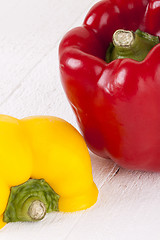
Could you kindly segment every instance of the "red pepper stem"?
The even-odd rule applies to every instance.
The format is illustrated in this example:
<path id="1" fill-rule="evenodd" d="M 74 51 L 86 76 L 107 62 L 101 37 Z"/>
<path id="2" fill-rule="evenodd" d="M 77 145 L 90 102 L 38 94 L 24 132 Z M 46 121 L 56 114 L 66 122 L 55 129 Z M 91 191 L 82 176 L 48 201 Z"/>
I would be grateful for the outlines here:
<path id="1" fill-rule="evenodd" d="M 124 30 L 123 29 L 119 29 L 114 32 L 113 37 L 113 43 L 111 43 L 107 51 L 106 56 L 106 60 L 108 63 L 116 59 L 123 58 L 129 58 L 133 59 L 137 61 L 143 61 L 149 52 L 155 45 L 159 43 L 159 38 L 156 36 L 151 35 L 147 33 L 143 32 L 138 29 L 136 32 Z"/>
<path id="2" fill-rule="evenodd" d="M 127 31 L 122 29 L 118 29 L 120 30 L 115 31 L 113 35 L 113 43 L 115 47 L 129 48 L 134 43 L 135 39 L 135 33 L 131 31 Z"/>

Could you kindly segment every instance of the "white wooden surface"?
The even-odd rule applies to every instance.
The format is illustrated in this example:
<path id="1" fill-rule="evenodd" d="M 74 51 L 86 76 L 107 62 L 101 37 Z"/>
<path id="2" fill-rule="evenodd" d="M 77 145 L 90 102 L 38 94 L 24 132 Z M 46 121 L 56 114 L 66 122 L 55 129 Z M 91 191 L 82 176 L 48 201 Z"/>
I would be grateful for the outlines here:
<path id="1" fill-rule="evenodd" d="M 66 32 L 70 29 L 81 24 L 86 14 L 92 5 L 98 1 L 90 0 L 82 0 L 78 1 L 72 0 L 0 0 L 0 105 L 0 113 L 9 115 L 20 118 L 31 115 L 54 115 L 63 118 L 78 128 L 72 111 L 67 101 L 60 81 L 58 65 L 58 46 L 61 39 Z M 97 203 L 88 210 L 74 213 L 52 213 L 47 215 L 45 219 L 37 223 L 19 223 L 9 224 L 0 231 L 0 240 L 20 240 L 24 239 L 31 240 L 53 239 L 60 240 L 126 240 L 152 239 L 156 240 L 160 239 L 160 173 L 146 173 L 129 171 L 122 169 L 116 174 L 118 167 L 110 160 L 105 160 L 97 157 L 91 153 L 94 180 L 98 187 L 99 191 L 99 195 Z"/>

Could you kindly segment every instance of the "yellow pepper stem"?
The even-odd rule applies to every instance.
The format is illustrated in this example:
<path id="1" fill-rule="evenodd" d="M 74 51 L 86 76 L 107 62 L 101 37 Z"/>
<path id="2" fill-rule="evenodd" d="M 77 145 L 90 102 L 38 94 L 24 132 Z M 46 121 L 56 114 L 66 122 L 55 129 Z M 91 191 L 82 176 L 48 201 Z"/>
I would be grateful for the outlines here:
<path id="1" fill-rule="evenodd" d="M 3 220 L 8 223 L 8 222 L 27 221 L 35 221 L 40 220 L 45 216 L 46 212 L 57 211 L 58 211 L 58 203 L 59 197 L 49 185 L 42 179 L 29 179 L 28 181 L 18 186 L 12 187 L 11 190 L 10 196 L 8 202 L 8 204 L 4 213 L 4 218 Z"/>

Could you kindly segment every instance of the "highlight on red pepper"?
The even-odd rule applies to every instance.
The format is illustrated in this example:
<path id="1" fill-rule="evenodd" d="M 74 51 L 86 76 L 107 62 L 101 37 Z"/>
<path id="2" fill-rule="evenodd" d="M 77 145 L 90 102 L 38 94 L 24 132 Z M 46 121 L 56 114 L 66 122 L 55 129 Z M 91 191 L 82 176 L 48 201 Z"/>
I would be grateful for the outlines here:
<path id="1" fill-rule="evenodd" d="M 88 146 L 93 152 L 102 157 L 106 158 L 110 157 L 119 165 L 125 168 L 152 171 L 160 171 L 160 113 L 159 109 L 160 103 L 160 46 L 159 42 L 160 32 L 160 5 L 158 0 L 103 0 L 93 6 L 88 13 L 82 25 L 71 30 L 65 35 L 60 44 L 59 49 L 60 71 L 62 83 L 68 99 L 75 114 L 82 133 Z"/>
<path id="2" fill-rule="evenodd" d="M 87 147 L 83 138 L 77 130 L 69 123 L 59 118 L 48 116 L 29 117 L 20 120 L 6 115 L 0 115 L 0 167 L 0 229 L 7 223 L 21 221 L 37 221 L 42 219 L 48 213 L 55 211 L 70 212 L 77 211 L 88 208 L 96 202 L 98 194 L 97 187 L 93 181 L 90 157 Z"/>

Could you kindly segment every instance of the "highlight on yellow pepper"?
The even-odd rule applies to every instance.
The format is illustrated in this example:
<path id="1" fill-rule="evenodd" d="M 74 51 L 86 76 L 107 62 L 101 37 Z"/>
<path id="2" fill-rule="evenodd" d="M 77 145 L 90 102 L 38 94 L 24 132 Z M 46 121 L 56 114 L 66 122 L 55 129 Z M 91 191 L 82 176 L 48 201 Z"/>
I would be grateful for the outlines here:
<path id="1" fill-rule="evenodd" d="M 0 167 L 0 229 L 8 222 L 23 221 L 36 221 L 42 219 L 46 213 L 53 211 L 73 212 L 89 208 L 97 201 L 98 191 L 96 186 L 93 181 L 92 170 L 89 152 L 83 138 L 77 130 L 72 125 L 60 118 L 48 116 L 40 116 L 24 118 L 20 120 L 6 115 L 0 115 Z"/>

